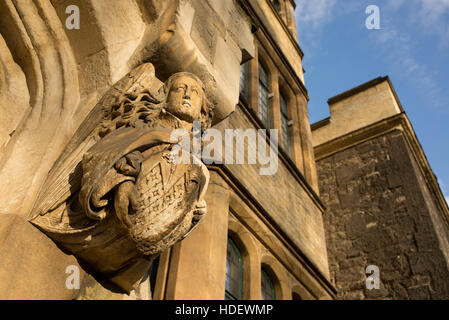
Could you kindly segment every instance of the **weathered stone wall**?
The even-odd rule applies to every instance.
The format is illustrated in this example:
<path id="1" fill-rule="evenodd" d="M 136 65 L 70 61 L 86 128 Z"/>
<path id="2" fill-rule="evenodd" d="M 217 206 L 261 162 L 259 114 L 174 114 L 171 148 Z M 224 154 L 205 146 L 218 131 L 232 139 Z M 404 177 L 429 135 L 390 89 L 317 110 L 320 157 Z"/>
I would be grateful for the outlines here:
<path id="1" fill-rule="evenodd" d="M 397 130 L 334 154 L 317 162 L 321 196 L 327 207 L 324 219 L 331 280 L 336 285 L 339 299 L 449 299 L 449 275 L 447 255 L 447 230 L 444 226 L 432 198 L 410 153 L 402 132 Z M 380 289 L 367 290 L 365 283 L 366 277 L 365 268 L 369 265 L 377 265 L 380 271 Z"/>
<path id="2" fill-rule="evenodd" d="M 253 164 L 236 164 L 235 159 L 232 164 L 224 165 L 239 182 L 264 209 L 269 217 L 275 222 L 288 237 L 310 260 L 327 279 L 329 277 L 322 216 L 322 210 L 316 200 L 294 176 L 282 160 L 278 159 L 278 167 L 274 175 L 260 175 L 259 170 L 269 165 Z M 215 127 L 222 132 L 225 137 L 224 130 L 230 128 L 239 128 L 244 131 L 248 129 L 254 129 L 253 125 L 239 105 L 235 112 Z M 240 151 L 248 151 L 246 138 L 245 142 L 245 149 Z M 234 159 L 238 156 L 234 153 Z"/>

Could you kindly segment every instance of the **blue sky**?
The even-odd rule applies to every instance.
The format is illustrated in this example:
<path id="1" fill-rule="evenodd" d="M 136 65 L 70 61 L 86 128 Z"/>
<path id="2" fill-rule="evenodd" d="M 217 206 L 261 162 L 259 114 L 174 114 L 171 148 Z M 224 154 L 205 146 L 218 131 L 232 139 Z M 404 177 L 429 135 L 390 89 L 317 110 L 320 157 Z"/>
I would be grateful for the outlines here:
<path id="1" fill-rule="evenodd" d="M 310 120 L 312 124 L 330 115 L 326 99 L 379 76 L 389 75 L 405 111 L 410 120 L 448 202 L 449 202 L 449 21 L 449 0 L 296 0 L 296 17 L 299 41 L 301 47 L 305 54 L 303 62 L 306 86 L 310 97 L 309 106 Z M 368 16 L 365 12 L 368 5 L 377 5 L 380 10 L 380 30 L 368 30 L 365 25 L 365 21 Z"/>

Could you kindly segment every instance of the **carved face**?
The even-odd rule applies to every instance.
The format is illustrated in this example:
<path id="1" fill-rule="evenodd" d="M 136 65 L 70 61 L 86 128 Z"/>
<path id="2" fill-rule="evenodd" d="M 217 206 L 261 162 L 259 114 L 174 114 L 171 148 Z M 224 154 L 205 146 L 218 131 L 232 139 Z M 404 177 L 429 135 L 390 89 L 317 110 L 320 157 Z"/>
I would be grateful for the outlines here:
<path id="1" fill-rule="evenodd" d="M 167 111 L 171 113 L 180 119 L 188 122 L 192 122 L 200 119 L 201 111 L 204 97 L 201 84 L 195 79 L 186 75 L 182 75 L 173 81 L 169 90 L 167 101 Z"/>

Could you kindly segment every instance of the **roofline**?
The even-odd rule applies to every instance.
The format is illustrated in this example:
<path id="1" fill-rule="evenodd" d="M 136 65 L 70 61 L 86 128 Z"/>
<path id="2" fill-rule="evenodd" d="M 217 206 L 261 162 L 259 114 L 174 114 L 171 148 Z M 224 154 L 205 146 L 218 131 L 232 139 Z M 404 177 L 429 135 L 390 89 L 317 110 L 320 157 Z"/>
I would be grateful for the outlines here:
<path id="1" fill-rule="evenodd" d="M 388 76 L 386 77 L 378 77 L 374 79 L 364 83 L 358 86 L 343 92 L 339 94 L 328 99 L 327 103 L 330 105 L 341 101 L 359 93 L 377 85 L 387 80 Z"/>
<path id="2" fill-rule="evenodd" d="M 328 117 L 311 124 L 311 129 L 312 131 L 322 127 L 325 126 L 330 123 L 330 117 Z"/>
<path id="3" fill-rule="evenodd" d="M 383 77 L 378 77 L 351 89 L 341 93 L 335 96 L 328 99 L 327 104 L 331 105 L 346 99 L 357 94 L 377 85 L 383 82 L 387 81 L 401 112 L 404 111 L 401 103 L 398 97 L 395 89 L 388 75 Z"/>

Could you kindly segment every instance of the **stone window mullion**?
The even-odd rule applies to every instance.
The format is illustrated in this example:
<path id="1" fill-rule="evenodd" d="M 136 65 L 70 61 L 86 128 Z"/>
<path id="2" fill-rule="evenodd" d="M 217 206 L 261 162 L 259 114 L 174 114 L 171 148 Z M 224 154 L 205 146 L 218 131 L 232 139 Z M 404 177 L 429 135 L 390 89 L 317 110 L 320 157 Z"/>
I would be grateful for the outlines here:
<path id="1" fill-rule="evenodd" d="M 291 154 L 292 159 L 295 163 L 298 169 L 305 175 L 304 170 L 304 166 L 302 145 L 302 138 L 301 134 L 300 125 L 299 107 L 297 103 L 296 97 L 292 92 L 288 97 L 288 102 L 287 100 L 289 118 L 293 123 L 290 129 L 290 135 L 291 139 L 290 144 L 292 156 Z"/>
<path id="2" fill-rule="evenodd" d="M 301 144 L 303 159 L 304 175 L 306 179 L 315 192 L 319 195 L 318 180 L 315 161 L 314 152 L 312 144 L 312 136 L 309 119 L 307 105 L 307 101 L 305 97 L 301 94 L 297 94 L 296 98 L 298 109 L 299 124 L 301 140 Z"/>
<path id="3" fill-rule="evenodd" d="M 256 114 L 258 114 L 259 106 L 259 97 L 258 99 L 259 91 L 259 69 L 258 48 L 256 44 L 255 49 L 255 54 L 254 58 L 249 61 L 248 70 L 248 101 L 249 105 Z"/>
<path id="4" fill-rule="evenodd" d="M 280 146 L 282 142 L 281 139 L 281 120 L 280 103 L 279 80 L 279 74 L 278 70 L 273 68 L 270 72 L 270 92 L 271 96 L 270 103 L 270 115 L 272 123 L 271 129 L 278 129 L 278 143 Z"/>

